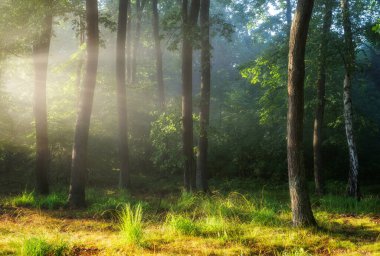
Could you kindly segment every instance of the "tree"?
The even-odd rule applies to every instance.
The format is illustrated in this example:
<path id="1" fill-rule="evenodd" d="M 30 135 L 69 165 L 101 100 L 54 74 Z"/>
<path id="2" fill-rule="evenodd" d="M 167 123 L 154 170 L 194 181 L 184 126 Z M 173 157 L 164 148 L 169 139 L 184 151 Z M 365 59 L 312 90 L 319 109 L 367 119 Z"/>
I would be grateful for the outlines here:
<path id="1" fill-rule="evenodd" d="M 311 18 L 314 0 L 298 0 L 296 11 L 292 24 L 289 42 L 288 82 L 288 94 L 287 149 L 289 184 L 291 202 L 293 226 L 312 226 L 316 224 L 312 211 L 307 188 L 306 175 L 303 163 L 303 152 L 302 148 L 303 138 L 304 97 L 305 60 L 305 52 L 309 23 Z"/>
<path id="2" fill-rule="evenodd" d="M 116 68 L 117 90 L 118 120 L 119 118 L 119 147 L 120 169 L 120 175 L 119 184 L 120 188 L 126 188 L 129 186 L 130 180 L 128 167 L 129 163 L 128 159 L 129 157 L 128 146 L 127 123 L 126 89 L 125 68 L 125 54 L 126 36 L 127 14 L 128 13 L 127 9 L 129 5 L 129 0 L 119 0 L 119 5 L 118 24 L 117 35 L 116 58 Z"/>
<path id="3" fill-rule="evenodd" d="M 211 76 L 211 70 L 210 37 L 210 23 L 209 18 L 210 0 L 201 0 L 200 9 L 201 42 L 201 90 L 200 113 L 200 127 L 199 146 L 197 163 L 196 182 L 196 186 L 198 190 L 206 191 L 208 189 L 207 178 L 207 166 L 208 144 L 209 113 L 210 111 L 210 98 Z"/>
<path id="4" fill-rule="evenodd" d="M 35 127 L 36 133 L 36 177 L 37 191 L 42 194 L 48 194 L 49 192 L 48 176 L 49 158 L 48 135 L 47 113 L 46 94 L 46 86 L 49 51 L 52 32 L 53 19 L 52 8 L 52 1 L 50 0 L 42 5 L 46 10 L 43 19 L 41 32 L 38 36 L 38 38 L 33 45 L 33 54 L 35 77 L 34 102 Z"/>
<path id="5" fill-rule="evenodd" d="M 86 11 L 87 33 L 87 51 L 86 70 L 83 87 L 81 91 L 78 115 L 75 128 L 74 143 L 72 154 L 72 160 L 70 186 L 69 196 L 68 200 L 71 207 L 76 208 L 85 207 L 85 190 L 86 168 L 87 148 L 89 133 L 91 115 L 93 103 L 94 92 L 96 81 L 98 63 L 99 47 L 98 12 L 98 7 L 97 0 L 86 0 Z"/>
<path id="6" fill-rule="evenodd" d="M 320 195 L 323 194 L 323 183 L 321 175 L 322 169 L 322 157 L 321 152 L 322 132 L 323 120 L 325 105 L 325 95 L 326 73 L 326 64 L 329 34 L 332 23 L 332 1 L 328 0 L 324 2 L 324 6 L 325 10 L 324 17 L 321 40 L 319 50 L 318 64 L 317 85 L 317 104 L 315 112 L 314 126 L 313 139 L 313 148 L 314 170 L 314 176 L 316 193 Z"/>
<path id="7" fill-rule="evenodd" d="M 193 32 L 198 18 L 200 6 L 200 0 L 192 0 L 189 11 L 188 0 L 182 0 L 182 35 L 183 39 L 182 52 L 182 131 L 183 143 L 184 165 L 184 183 L 186 191 L 190 191 L 195 185 L 193 145 L 193 131 L 192 108 L 192 81 L 193 39 Z"/>
<path id="8" fill-rule="evenodd" d="M 136 83 L 137 81 L 137 57 L 139 46 L 140 36 L 141 32 L 141 28 L 142 14 L 147 0 L 136 0 L 136 26 L 134 44 L 133 48 L 132 63 L 131 83 Z"/>
<path id="9" fill-rule="evenodd" d="M 358 176 L 359 168 L 358 159 L 355 141 L 353 131 L 353 114 L 352 107 L 351 88 L 352 78 L 354 73 L 355 59 L 355 52 L 352 34 L 350 17 L 349 4 L 348 0 L 341 0 L 342 17 L 343 22 L 344 34 L 344 42 L 345 46 L 344 51 L 344 60 L 345 74 L 343 86 L 343 92 L 344 114 L 345 125 L 346 135 L 349 152 L 349 158 L 350 166 L 349 173 L 348 188 L 347 192 L 349 196 L 357 198 L 359 200 L 360 198 L 358 182 Z"/>
<path id="10" fill-rule="evenodd" d="M 163 64 L 162 60 L 161 41 L 159 33 L 159 19 L 158 4 L 158 0 L 152 0 L 152 9 L 153 15 L 152 19 L 153 31 L 153 35 L 155 44 L 156 64 L 156 71 L 158 90 L 158 104 L 161 110 L 163 110 L 165 106 L 165 91 L 163 77 Z"/>

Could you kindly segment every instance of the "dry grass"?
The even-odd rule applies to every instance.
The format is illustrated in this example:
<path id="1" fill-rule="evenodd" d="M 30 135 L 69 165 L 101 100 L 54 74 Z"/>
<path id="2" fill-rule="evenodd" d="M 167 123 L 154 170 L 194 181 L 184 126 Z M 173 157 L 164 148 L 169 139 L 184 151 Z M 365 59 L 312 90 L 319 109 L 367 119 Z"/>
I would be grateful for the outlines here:
<path id="1" fill-rule="evenodd" d="M 116 211 L 112 214 L 97 213 L 91 206 L 88 210 L 78 212 L 65 209 L 52 210 L 29 207 L 13 206 L 5 203 L 0 213 L 0 255 L 17 255 L 24 240 L 36 237 L 53 244 L 64 241 L 67 245 L 67 255 L 380 255 L 380 219 L 376 212 L 359 214 L 337 213 L 322 207 L 314 208 L 320 229 L 298 229 L 291 227 L 289 209 L 282 205 L 277 205 L 275 200 L 264 202 L 259 194 L 257 198 L 243 198 L 234 193 L 229 195 L 214 194 L 213 196 L 197 195 L 184 195 L 169 202 L 163 201 L 159 210 L 150 205 L 157 206 L 157 197 L 143 203 L 143 242 L 139 245 L 127 243 L 121 239 Z M 108 209 L 103 205 L 99 209 Z"/>

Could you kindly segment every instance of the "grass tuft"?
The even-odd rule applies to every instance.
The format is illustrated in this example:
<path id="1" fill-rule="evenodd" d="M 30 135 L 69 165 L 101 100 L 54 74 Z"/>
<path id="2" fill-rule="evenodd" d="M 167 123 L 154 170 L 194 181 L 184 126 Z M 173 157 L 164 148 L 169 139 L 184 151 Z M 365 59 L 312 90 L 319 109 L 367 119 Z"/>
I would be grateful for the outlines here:
<path id="1" fill-rule="evenodd" d="M 142 245 L 143 231 L 143 226 L 142 219 L 143 211 L 140 203 L 133 208 L 130 204 L 126 204 L 124 208 L 118 214 L 120 234 L 127 244 Z"/>
<path id="2" fill-rule="evenodd" d="M 169 227 L 174 231 L 180 233 L 178 234 L 187 235 L 199 235 L 200 233 L 199 227 L 196 224 L 193 220 L 188 217 L 180 215 L 169 214 L 166 222 Z"/>

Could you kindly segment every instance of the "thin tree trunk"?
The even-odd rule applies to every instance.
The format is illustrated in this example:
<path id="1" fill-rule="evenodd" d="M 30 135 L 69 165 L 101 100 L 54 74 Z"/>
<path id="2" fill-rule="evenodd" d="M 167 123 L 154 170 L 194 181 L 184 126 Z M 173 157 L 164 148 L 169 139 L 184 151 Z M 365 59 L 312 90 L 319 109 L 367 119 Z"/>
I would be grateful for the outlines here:
<path id="1" fill-rule="evenodd" d="M 155 43 L 156 63 L 157 84 L 158 86 L 158 104 L 162 112 L 164 110 L 165 106 L 165 92 L 163 76 L 163 63 L 162 59 L 161 42 L 159 32 L 159 19 L 158 4 L 158 0 L 152 0 L 152 5 L 153 17 L 152 21 L 153 29 L 153 34 Z"/>
<path id="2" fill-rule="evenodd" d="M 199 149 L 197 162 L 196 185 L 198 190 L 207 191 L 208 187 L 208 171 L 207 167 L 208 145 L 209 114 L 210 110 L 210 98 L 211 76 L 211 60 L 209 30 L 210 27 L 209 18 L 210 0 L 201 0 L 200 13 L 201 39 L 201 91 L 200 114 L 200 126 Z"/>
<path id="3" fill-rule="evenodd" d="M 315 190 L 318 195 L 322 195 L 324 192 L 324 188 L 322 174 L 322 156 L 321 152 L 322 134 L 323 119 L 324 115 L 325 103 L 325 94 L 326 72 L 326 64 L 329 34 L 332 23 L 332 5 L 331 0 L 325 0 L 325 10 L 321 40 L 319 52 L 318 74 L 317 83 L 317 104 L 315 112 L 314 127 L 313 138 L 314 170 Z"/>
<path id="4" fill-rule="evenodd" d="M 70 186 L 69 196 L 68 200 L 71 207 L 78 208 L 85 206 L 85 184 L 87 164 L 86 162 L 87 154 L 87 148 L 90 124 L 91 115 L 93 103 L 94 91 L 96 83 L 96 79 L 98 63 L 99 47 L 98 13 L 98 7 L 97 0 L 86 0 L 87 38 L 87 53 L 86 72 L 83 87 L 81 91 L 80 101 L 78 115 L 75 130 L 74 143 L 72 155 L 72 160 Z"/>
<path id="5" fill-rule="evenodd" d="M 125 58 L 126 33 L 127 15 L 127 11 L 128 5 L 127 0 L 119 0 L 119 8 L 118 23 L 117 36 L 116 59 L 116 68 L 117 90 L 118 117 L 119 119 L 119 147 L 120 169 L 120 175 L 119 184 L 120 188 L 125 188 L 129 187 L 130 177 L 128 168 L 129 162 L 128 160 L 129 156 L 128 147 L 127 124 L 127 108 L 126 104 L 127 102 L 126 97 Z"/>
<path id="6" fill-rule="evenodd" d="M 36 179 L 37 191 L 42 194 L 48 194 L 49 192 L 48 176 L 49 160 L 48 137 L 47 111 L 46 94 L 46 86 L 48 62 L 49 52 L 52 30 L 53 17 L 51 11 L 51 1 L 49 1 L 47 14 L 44 19 L 43 27 L 43 31 L 38 40 L 33 47 L 33 53 L 35 76 L 34 106 L 36 137 Z"/>
<path id="7" fill-rule="evenodd" d="M 127 10 L 127 26 L 126 31 L 127 29 L 126 36 L 126 68 L 127 74 L 126 79 L 126 83 L 129 84 L 132 82 L 132 44 L 133 40 L 132 35 L 132 22 L 131 1 L 129 0 L 127 2 L 128 5 Z"/>
<path id="8" fill-rule="evenodd" d="M 341 4 L 343 19 L 343 23 L 345 43 L 345 77 L 343 87 L 344 116 L 345 120 L 345 126 L 347 141 L 349 152 L 350 169 L 349 172 L 348 188 L 347 193 L 349 196 L 354 197 L 359 200 L 360 196 L 358 181 L 359 166 L 355 140 L 353 132 L 353 116 L 352 105 L 351 88 L 352 78 L 354 73 L 355 57 L 355 52 L 353 40 L 352 36 L 350 16 L 349 5 L 348 0 L 341 0 Z"/>
<path id="9" fill-rule="evenodd" d="M 139 48 L 139 43 L 140 39 L 141 29 L 142 13 L 145 6 L 146 0 L 136 0 L 136 27 L 134 45 L 133 49 L 132 62 L 132 70 L 131 79 L 134 85 L 137 81 L 137 56 Z"/>
<path id="10" fill-rule="evenodd" d="M 198 18 L 200 5 L 200 0 L 192 0 L 190 8 L 190 12 L 188 12 L 188 0 L 183 0 L 182 3 L 183 35 L 182 58 L 182 129 L 183 143 L 184 165 L 184 186 L 187 191 L 191 191 L 195 186 L 195 175 L 193 147 L 193 131 L 192 108 L 192 65 L 193 53 L 192 38 L 193 30 Z"/>
<path id="11" fill-rule="evenodd" d="M 303 163 L 303 152 L 302 148 L 303 138 L 304 97 L 305 60 L 305 52 L 309 23 L 311 18 L 314 0 L 299 0 L 297 6 L 296 12 L 292 24 L 289 42 L 288 84 L 288 110 L 287 133 L 287 148 L 288 166 L 289 184 L 293 222 L 293 226 L 312 226 L 316 224 L 312 211 L 307 186 L 306 175 Z"/>

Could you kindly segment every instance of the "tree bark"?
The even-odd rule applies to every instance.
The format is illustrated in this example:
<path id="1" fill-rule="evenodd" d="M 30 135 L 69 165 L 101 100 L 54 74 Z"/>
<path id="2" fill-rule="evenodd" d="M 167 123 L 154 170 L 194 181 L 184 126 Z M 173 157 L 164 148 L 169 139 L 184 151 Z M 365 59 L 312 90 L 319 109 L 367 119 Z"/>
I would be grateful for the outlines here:
<path id="1" fill-rule="evenodd" d="M 326 64 L 328 44 L 329 38 L 329 34 L 332 23 L 332 4 L 330 0 L 325 0 L 325 10 L 321 40 L 319 51 L 318 73 L 317 84 L 317 104 L 315 112 L 314 126 L 313 137 L 313 148 L 314 170 L 315 190 L 316 194 L 321 195 L 324 193 L 324 187 L 322 175 L 322 156 L 321 152 L 322 134 L 323 119 L 324 115 L 325 103 L 325 94 L 326 72 Z"/>
<path id="2" fill-rule="evenodd" d="M 192 69 L 193 49 L 192 40 L 193 30 L 197 22 L 200 5 L 200 0 L 192 0 L 189 13 L 188 0 L 183 0 L 182 3 L 183 40 L 182 53 L 182 129 L 183 143 L 184 165 L 184 186 L 187 191 L 191 191 L 195 186 L 195 175 L 193 147 L 193 131 L 192 108 Z"/>
<path id="3" fill-rule="evenodd" d="M 353 129 L 353 116 L 352 105 L 351 88 L 352 78 L 354 73 L 355 59 L 355 49 L 352 34 L 350 17 L 349 4 L 348 0 L 341 0 L 341 5 L 343 21 L 345 48 L 344 60 L 345 62 L 345 76 L 343 86 L 343 92 L 344 114 L 346 135 L 349 152 L 349 158 L 350 164 L 348 185 L 347 194 L 352 197 L 356 198 L 358 200 L 360 199 L 360 195 L 358 179 L 359 168 L 357 152 Z"/>
<path id="4" fill-rule="evenodd" d="M 132 62 L 132 70 L 131 79 L 134 85 L 137 81 L 137 56 L 139 48 L 139 43 L 140 39 L 141 29 L 142 13 L 145 6 L 146 0 L 136 0 L 136 27 L 134 45 L 133 49 Z"/>
<path id="5" fill-rule="evenodd" d="M 49 192 L 48 176 L 49 160 L 48 135 L 47 113 L 46 92 L 47 73 L 49 52 L 52 30 L 53 17 L 51 8 L 52 3 L 49 0 L 47 4 L 48 9 L 43 22 L 43 30 L 37 41 L 33 46 L 33 55 L 35 75 L 34 106 L 36 137 L 36 189 L 39 194 L 48 194 Z"/>
<path id="6" fill-rule="evenodd" d="M 153 16 L 152 20 L 153 30 L 153 34 L 155 43 L 156 65 L 157 84 L 158 86 L 158 104 L 162 112 L 164 110 L 165 106 L 165 92 L 163 76 L 163 63 L 162 59 L 161 42 L 159 32 L 159 19 L 158 4 L 158 0 L 152 0 L 152 6 Z"/>
<path id="7" fill-rule="evenodd" d="M 71 207 L 76 208 L 85 207 L 85 188 L 87 148 L 90 124 L 91 115 L 93 103 L 94 91 L 96 83 L 96 79 L 98 63 L 99 47 L 98 13 L 97 0 L 86 0 L 87 39 L 87 51 L 86 72 L 83 87 L 81 91 L 79 109 L 75 130 L 74 143 L 72 155 L 72 160 L 70 186 L 69 196 L 68 200 Z"/>
<path id="8" fill-rule="evenodd" d="M 303 138 L 304 97 L 305 60 L 305 52 L 309 23 L 311 18 L 314 0 L 299 0 L 294 18 L 292 24 L 289 42 L 288 84 L 288 110 L 287 133 L 287 150 L 288 166 L 289 184 L 291 203 L 293 226 L 314 226 L 316 223 L 311 208 L 307 187 L 306 175 L 303 163 L 303 152 L 302 148 Z"/>
<path id="9" fill-rule="evenodd" d="M 127 123 L 127 103 L 126 96 L 125 57 L 126 35 L 127 14 L 128 6 L 127 0 L 119 0 L 119 6 L 118 23 L 117 36 L 116 59 L 116 69 L 117 91 L 118 119 L 119 117 L 119 148 L 120 170 L 120 175 L 119 184 L 120 188 L 128 188 L 130 184 L 130 177 L 128 167 L 129 163 L 128 159 L 129 157 L 128 146 Z"/>
<path id="10" fill-rule="evenodd" d="M 79 20 L 80 26 L 80 31 L 78 36 L 79 38 L 80 55 L 79 57 L 76 75 L 76 86 L 78 94 L 77 103 L 77 107 L 79 103 L 79 97 L 81 88 L 82 78 L 82 74 L 83 66 L 85 61 L 84 56 L 82 52 L 82 48 L 85 42 L 85 32 L 84 27 L 85 27 L 82 17 L 79 17 L 80 21 Z"/>
<path id="11" fill-rule="evenodd" d="M 201 0 L 200 13 L 201 39 L 201 91 L 200 114 L 200 128 L 199 147 L 197 163 L 196 182 L 197 190 L 208 191 L 208 171 L 207 167 L 208 145 L 209 114 L 210 110 L 210 99 L 211 77 L 211 66 L 210 39 L 209 37 L 210 31 L 209 12 L 210 6 L 210 0 Z"/>
<path id="12" fill-rule="evenodd" d="M 132 81 L 132 45 L 133 41 L 132 34 L 132 20 L 131 1 L 129 0 L 127 0 L 127 6 L 128 4 L 127 11 L 127 26 L 126 31 L 127 29 L 126 36 L 126 69 L 127 73 L 126 80 L 127 84 L 130 84 Z"/>

